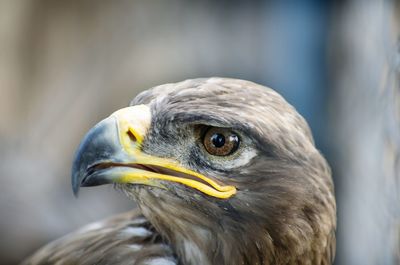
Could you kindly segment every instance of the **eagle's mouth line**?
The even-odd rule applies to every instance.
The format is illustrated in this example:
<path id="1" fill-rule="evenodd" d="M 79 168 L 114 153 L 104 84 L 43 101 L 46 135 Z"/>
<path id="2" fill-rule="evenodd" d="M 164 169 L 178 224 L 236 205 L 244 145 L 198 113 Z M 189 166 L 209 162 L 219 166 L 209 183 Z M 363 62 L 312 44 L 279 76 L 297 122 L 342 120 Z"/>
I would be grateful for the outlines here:
<path id="1" fill-rule="evenodd" d="M 209 186 L 209 187 L 218 191 L 224 191 L 224 185 L 221 189 L 218 184 L 217 186 L 203 179 L 193 175 L 175 170 L 161 166 L 157 165 L 150 164 L 134 163 L 127 163 L 107 162 L 103 162 L 90 166 L 87 170 L 85 179 L 92 175 L 96 172 L 109 169 L 123 167 L 128 168 L 132 168 L 142 170 L 153 173 L 171 176 L 184 179 L 189 179 L 203 184 Z"/>

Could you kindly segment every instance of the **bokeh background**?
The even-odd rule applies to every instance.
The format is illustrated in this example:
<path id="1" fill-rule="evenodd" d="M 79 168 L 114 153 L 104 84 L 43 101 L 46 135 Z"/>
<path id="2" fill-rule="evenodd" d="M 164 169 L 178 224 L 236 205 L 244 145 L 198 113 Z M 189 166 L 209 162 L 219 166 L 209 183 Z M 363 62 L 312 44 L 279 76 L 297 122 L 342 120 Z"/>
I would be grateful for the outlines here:
<path id="1" fill-rule="evenodd" d="M 319 149 L 324 153 L 333 168 L 338 204 L 338 239 L 336 264 L 400 264 L 400 88 L 399 84 L 400 60 L 399 50 L 400 16 L 399 2 L 393 1 L 246 1 L 122 0 L 0 0 L 0 264 L 15 264 L 42 245 L 87 223 L 135 207 L 123 195 L 109 187 L 88 188 L 81 192 L 79 199 L 74 198 L 70 186 L 69 172 L 73 153 L 84 133 L 97 122 L 119 108 L 126 106 L 137 93 L 152 86 L 197 77 L 222 76 L 246 79 L 272 87 L 284 95 L 310 123 Z"/>

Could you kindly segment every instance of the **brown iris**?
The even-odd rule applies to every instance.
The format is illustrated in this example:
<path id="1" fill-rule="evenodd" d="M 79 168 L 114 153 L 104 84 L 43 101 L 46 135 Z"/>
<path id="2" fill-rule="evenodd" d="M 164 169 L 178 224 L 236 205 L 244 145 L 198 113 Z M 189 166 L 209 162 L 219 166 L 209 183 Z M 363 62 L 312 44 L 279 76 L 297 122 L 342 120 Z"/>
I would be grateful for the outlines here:
<path id="1" fill-rule="evenodd" d="M 235 152 L 238 148 L 240 141 L 238 135 L 231 131 L 231 129 L 223 128 L 212 127 L 207 130 L 204 136 L 203 140 L 203 144 L 208 153 L 212 155 L 219 156 L 226 156 L 231 154 Z"/>

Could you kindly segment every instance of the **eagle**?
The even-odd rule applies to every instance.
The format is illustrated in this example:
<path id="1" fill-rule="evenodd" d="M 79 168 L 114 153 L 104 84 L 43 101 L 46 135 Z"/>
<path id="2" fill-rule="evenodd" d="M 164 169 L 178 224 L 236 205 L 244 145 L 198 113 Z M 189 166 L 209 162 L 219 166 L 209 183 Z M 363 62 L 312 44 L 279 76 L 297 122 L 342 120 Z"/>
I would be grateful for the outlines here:
<path id="1" fill-rule="evenodd" d="M 83 187 L 110 184 L 136 202 L 137 209 L 88 225 L 45 246 L 25 260 L 23 264 L 94 264 L 237 265 L 308 264 L 313 265 L 332 264 L 335 253 L 336 206 L 334 194 L 334 187 L 329 166 L 315 146 L 309 126 L 302 116 L 274 90 L 249 81 L 216 77 L 193 79 L 154 87 L 137 95 L 128 107 L 120 109 L 98 123 L 85 135 L 76 152 L 72 168 L 72 187 L 75 194 Z"/>

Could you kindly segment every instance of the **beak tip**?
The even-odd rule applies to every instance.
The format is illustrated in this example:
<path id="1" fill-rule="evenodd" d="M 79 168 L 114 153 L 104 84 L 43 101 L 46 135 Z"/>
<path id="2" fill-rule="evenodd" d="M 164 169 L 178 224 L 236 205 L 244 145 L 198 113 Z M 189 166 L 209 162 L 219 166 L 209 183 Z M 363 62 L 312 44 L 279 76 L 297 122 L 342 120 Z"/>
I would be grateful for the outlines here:
<path id="1" fill-rule="evenodd" d="M 117 121 L 115 117 L 110 117 L 103 120 L 93 127 L 84 137 L 74 155 L 71 171 L 71 183 L 74 196 L 77 197 L 79 192 L 80 187 L 83 187 L 96 185 L 96 176 L 91 176 L 94 178 L 87 178 L 87 170 L 89 166 L 99 162 L 97 161 L 109 160 L 112 155 L 118 152 L 121 148 L 119 141 L 118 127 Z"/>
<path id="2" fill-rule="evenodd" d="M 79 189 L 75 190 L 74 188 L 73 193 L 74 197 L 77 198 L 79 197 Z"/>
<path id="3" fill-rule="evenodd" d="M 72 190 L 75 197 L 77 198 L 79 194 L 80 184 L 80 182 L 79 184 L 76 180 L 75 182 L 76 178 L 73 177 L 72 180 Z"/>

